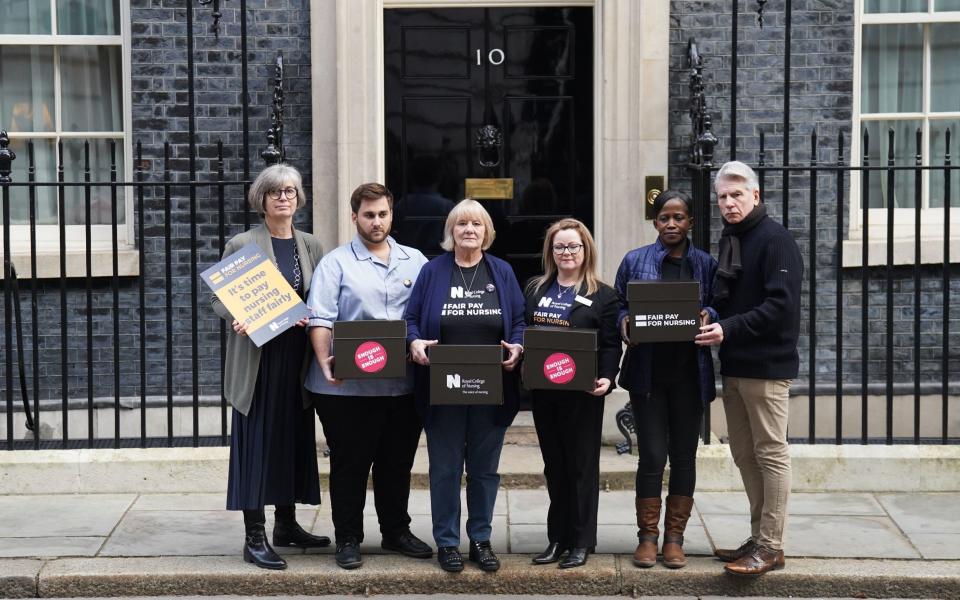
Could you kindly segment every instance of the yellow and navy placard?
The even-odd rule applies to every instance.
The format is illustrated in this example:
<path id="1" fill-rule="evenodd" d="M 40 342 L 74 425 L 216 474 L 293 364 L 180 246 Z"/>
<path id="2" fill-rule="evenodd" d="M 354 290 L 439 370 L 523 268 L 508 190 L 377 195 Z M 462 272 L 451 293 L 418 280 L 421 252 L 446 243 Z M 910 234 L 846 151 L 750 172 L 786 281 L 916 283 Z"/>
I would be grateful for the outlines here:
<path id="1" fill-rule="evenodd" d="M 247 335 L 259 347 L 296 324 L 299 320 L 309 317 L 309 310 L 270 259 L 266 252 L 256 244 L 250 243 L 203 272 L 201 277 L 235 318 L 247 325 Z"/>

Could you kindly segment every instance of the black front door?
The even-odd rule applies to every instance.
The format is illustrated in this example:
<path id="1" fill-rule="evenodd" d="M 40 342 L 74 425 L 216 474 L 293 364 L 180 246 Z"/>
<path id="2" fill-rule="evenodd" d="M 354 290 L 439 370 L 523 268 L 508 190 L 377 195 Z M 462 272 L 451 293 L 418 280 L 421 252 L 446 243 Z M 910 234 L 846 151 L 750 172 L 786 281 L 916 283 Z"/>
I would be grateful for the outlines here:
<path id="1" fill-rule="evenodd" d="M 561 217 L 574 216 L 593 228 L 593 11 L 589 8 L 458 8 L 454 9 L 389 9 L 384 11 L 385 35 L 386 184 L 396 194 L 394 235 L 399 242 L 417 247 L 430 256 L 438 254 L 446 214 L 465 194 L 465 178 L 510 178 L 514 182 L 513 200 L 481 200 L 494 219 L 497 237 L 490 252 L 511 262 L 521 283 L 543 271 L 540 262 L 545 228 Z M 503 135 L 500 152 L 483 152 L 475 145 L 478 129 L 491 124 Z"/>

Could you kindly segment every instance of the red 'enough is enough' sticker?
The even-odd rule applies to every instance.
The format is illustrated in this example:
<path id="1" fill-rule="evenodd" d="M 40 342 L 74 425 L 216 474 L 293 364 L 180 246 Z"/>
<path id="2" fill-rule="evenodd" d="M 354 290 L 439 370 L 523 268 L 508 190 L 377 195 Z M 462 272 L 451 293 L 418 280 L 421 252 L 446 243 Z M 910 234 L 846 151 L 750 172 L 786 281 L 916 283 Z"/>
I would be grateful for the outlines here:
<path id="1" fill-rule="evenodd" d="M 549 355 L 544 362 L 543 369 L 544 377 L 550 382 L 556 384 L 566 384 L 573 380 L 576 373 L 576 364 L 572 357 L 565 353 L 558 352 Z"/>
<path id="2" fill-rule="evenodd" d="M 355 353 L 355 365 L 362 371 L 366 373 L 376 373 L 383 369 L 387 363 L 387 353 L 384 347 L 376 341 L 368 341 L 359 345 Z"/>

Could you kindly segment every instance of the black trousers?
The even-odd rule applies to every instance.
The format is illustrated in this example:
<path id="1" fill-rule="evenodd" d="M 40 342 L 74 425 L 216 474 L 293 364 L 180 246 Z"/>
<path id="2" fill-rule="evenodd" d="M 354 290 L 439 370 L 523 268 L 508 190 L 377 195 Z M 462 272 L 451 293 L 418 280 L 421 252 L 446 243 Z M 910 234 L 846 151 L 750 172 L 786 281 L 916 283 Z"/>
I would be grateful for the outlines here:
<path id="1" fill-rule="evenodd" d="M 569 547 L 591 547 L 596 545 L 599 489 L 599 464 L 604 400 L 583 392 L 565 392 L 533 391 L 532 410 L 544 464 L 544 470 L 550 502 L 547 518 L 547 540 Z"/>
<path id="2" fill-rule="evenodd" d="M 698 382 L 695 375 L 689 378 L 655 386 L 649 395 L 631 393 L 630 397 L 636 428 L 639 455 L 636 482 L 637 498 L 660 498 L 662 491 L 664 470 L 669 457 L 671 470 L 668 489 L 671 495 L 693 496 L 696 482 L 696 455 L 703 411 Z"/>
<path id="3" fill-rule="evenodd" d="M 363 518 L 368 478 L 372 467 L 374 498 L 381 532 L 384 537 L 396 537 L 408 531 L 411 520 L 407 509 L 410 489 L 410 475 L 422 428 L 412 395 L 392 397 L 370 397 L 314 395 L 315 404 L 330 451 L 330 500 L 336 540 L 340 542 L 348 538 L 363 539 Z"/>

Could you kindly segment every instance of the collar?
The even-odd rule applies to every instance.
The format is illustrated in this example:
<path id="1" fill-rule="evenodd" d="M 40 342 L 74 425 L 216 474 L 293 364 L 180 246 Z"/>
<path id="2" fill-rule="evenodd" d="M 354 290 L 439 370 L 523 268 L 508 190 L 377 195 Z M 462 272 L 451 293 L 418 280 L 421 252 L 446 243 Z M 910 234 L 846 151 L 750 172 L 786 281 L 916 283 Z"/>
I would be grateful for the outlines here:
<path id="1" fill-rule="evenodd" d="M 383 264 L 376 256 L 371 253 L 358 234 L 356 234 L 350 243 L 351 249 L 357 261 L 369 260 Z M 390 266 L 394 265 L 397 260 L 407 260 L 411 257 L 389 234 L 386 239 L 390 249 Z"/>

